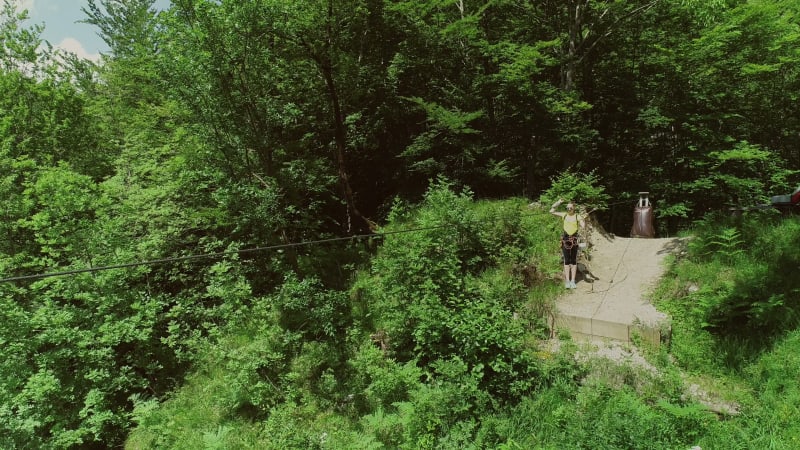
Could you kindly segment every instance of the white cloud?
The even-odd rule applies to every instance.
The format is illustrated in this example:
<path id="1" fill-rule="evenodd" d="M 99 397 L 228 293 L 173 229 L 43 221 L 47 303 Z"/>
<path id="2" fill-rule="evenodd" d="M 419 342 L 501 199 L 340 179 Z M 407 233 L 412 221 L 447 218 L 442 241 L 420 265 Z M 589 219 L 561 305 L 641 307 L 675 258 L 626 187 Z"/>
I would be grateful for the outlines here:
<path id="1" fill-rule="evenodd" d="M 97 62 L 100 60 L 100 53 L 95 53 L 91 54 L 86 51 L 80 41 L 76 39 L 72 38 L 65 38 L 59 43 L 54 46 L 55 48 L 63 50 L 74 54 L 81 58 L 91 60 Z"/>
<path id="2" fill-rule="evenodd" d="M 34 9 L 34 0 L 14 0 L 14 3 L 16 3 L 16 9 L 18 12 L 23 10 L 27 10 L 31 13 Z"/>

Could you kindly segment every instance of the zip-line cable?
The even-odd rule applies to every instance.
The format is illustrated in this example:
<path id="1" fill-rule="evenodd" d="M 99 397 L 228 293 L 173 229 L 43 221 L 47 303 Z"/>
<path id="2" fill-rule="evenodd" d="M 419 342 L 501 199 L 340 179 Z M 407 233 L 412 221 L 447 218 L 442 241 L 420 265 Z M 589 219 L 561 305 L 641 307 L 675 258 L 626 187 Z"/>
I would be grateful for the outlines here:
<path id="1" fill-rule="evenodd" d="M 218 258 L 228 256 L 305 246 L 342 241 L 381 237 L 394 234 L 408 233 L 449 227 L 453 224 L 442 225 L 366 234 L 335 238 L 324 239 L 250 248 L 246 249 L 203 254 L 197 254 L 178 257 L 163 258 L 159 259 L 85 268 L 54 272 L 0 278 L 0 283 L 30 280 L 35 280 L 54 277 L 96 272 L 108 270 L 128 268 L 149 265 L 153 265 L 183 261 Z M 606 207 L 629 202 L 629 200 L 607 204 Z M 591 214 L 596 208 L 584 214 Z"/>
<path id="2" fill-rule="evenodd" d="M 332 242 L 380 237 L 389 235 L 422 231 L 451 227 L 451 224 L 442 225 L 366 234 L 335 238 L 324 239 L 250 248 L 246 249 L 203 254 L 199 254 L 127 263 L 55 272 L 0 278 L 0 283 L 28 280 L 33 280 L 46 278 L 117 269 L 128 268 L 147 265 L 154 265 L 172 262 L 218 258 L 227 256 L 297 247 L 315 245 Z"/>

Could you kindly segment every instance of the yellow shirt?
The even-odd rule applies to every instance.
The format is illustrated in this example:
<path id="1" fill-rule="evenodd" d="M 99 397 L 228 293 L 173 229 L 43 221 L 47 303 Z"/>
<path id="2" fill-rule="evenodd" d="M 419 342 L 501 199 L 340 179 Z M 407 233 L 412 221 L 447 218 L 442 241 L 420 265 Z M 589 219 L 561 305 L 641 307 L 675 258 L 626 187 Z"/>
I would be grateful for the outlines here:
<path id="1" fill-rule="evenodd" d="M 563 226 L 564 232 L 569 235 L 573 235 L 578 232 L 579 226 L 579 222 L 577 214 L 566 214 L 563 219 Z"/>

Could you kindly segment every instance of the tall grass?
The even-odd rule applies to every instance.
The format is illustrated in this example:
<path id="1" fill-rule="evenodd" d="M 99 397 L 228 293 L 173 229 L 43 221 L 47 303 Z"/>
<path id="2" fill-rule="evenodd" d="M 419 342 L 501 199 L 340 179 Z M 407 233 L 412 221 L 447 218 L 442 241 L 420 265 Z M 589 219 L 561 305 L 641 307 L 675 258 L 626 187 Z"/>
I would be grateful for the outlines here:
<path id="1" fill-rule="evenodd" d="M 800 332 L 797 319 L 800 305 L 800 218 L 758 214 L 740 218 L 710 216 L 698 224 L 689 256 L 675 263 L 657 290 L 658 306 L 673 315 L 672 355 L 681 369 L 708 381 L 706 388 L 727 394 L 726 399 L 740 405 L 741 414 L 713 424 L 698 442 L 704 449 L 753 448 L 800 449 L 800 386 Z"/>

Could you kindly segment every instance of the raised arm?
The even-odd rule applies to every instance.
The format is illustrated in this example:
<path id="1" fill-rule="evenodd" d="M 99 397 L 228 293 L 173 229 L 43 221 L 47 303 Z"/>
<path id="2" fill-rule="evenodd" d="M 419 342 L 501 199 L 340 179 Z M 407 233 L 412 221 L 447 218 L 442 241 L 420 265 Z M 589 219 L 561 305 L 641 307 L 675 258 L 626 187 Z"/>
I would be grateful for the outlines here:
<path id="1" fill-rule="evenodd" d="M 563 203 L 563 199 L 559 198 L 551 207 L 549 211 L 552 214 L 561 217 L 563 217 L 566 213 L 562 212 L 558 212 L 557 213 L 556 208 Z"/>

